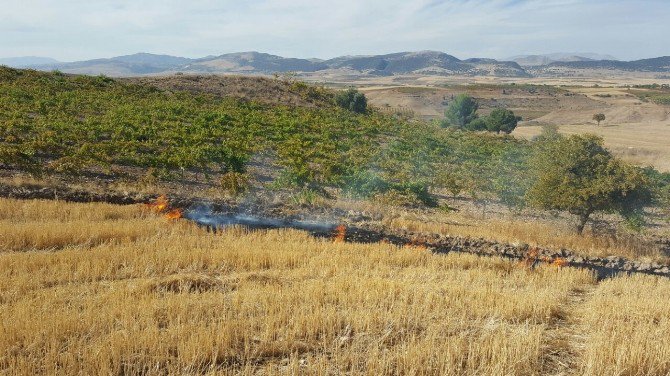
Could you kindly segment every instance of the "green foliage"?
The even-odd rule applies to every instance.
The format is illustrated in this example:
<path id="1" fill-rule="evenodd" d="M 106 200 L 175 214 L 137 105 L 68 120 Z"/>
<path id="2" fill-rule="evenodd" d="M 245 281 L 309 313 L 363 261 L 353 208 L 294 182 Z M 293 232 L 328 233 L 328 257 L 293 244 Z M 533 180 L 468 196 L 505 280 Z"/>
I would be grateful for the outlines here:
<path id="1" fill-rule="evenodd" d="M 486 129 L 492 132 L 500 133 L 501 132 L 508 134 L 512 132 L 517 126 L 518 122 L 521 118 L 516 116 L 512 111 L 506 109 L 500 108 L 496 108 L 485 118 Z"/>
<path id="2" fill-rule="evenodd" d="M 646 90 L 628 90 L 633 94 L 637 96 L 641 100 L 645 102 L 649 102 L 650 101 L 660 105 L 670 105 L 670 86 L 667 84 L 660 85 L 658 84 L 652 84 L 650 85 L 635 85 L 634 87 L 638 89 L 648 89 Z"/>
<path id="3" fill-rule="evenodd" d="M 534 137 L 533 140 L 538 143 L 544 143 L 558 140 L 562 137 L 558 131 L 558 126 L 551 124 L 546 124 L 542 126 L 540 134 Z"/>
<path id="4" fill-rule="evenodd" d="M 478 108 L 477 102 L 471 97 L 465 94 L 460 94 L 454 98 L 454 99 L 448 106 L 445 112 L 445 118 L 442 124 L 443 127 L 449 127 L 464 128 L 471 122 L 477 118 L 476 112 Z"/>
<path id="5" fill-rule="evenodd" d="M 598 211 L 617 212 L 625 218 L 633 218 L 641 215 L 644 207 L 651 204 L 651 195 L 649 183 L 641 169 L 628 165 L 613 157 L 602 145 L 602 139 L 592 135 L 574 135 L 566 138 L 560 137 L 554 140 L 537 144 L 539 150 L 535 156 L 533 166 L 537 175 L 534 183 L 528 192 L 528 199 L 534 206 L 545 209 L 566 211 L 579 217 L 577 230 L 581 233 L 591 214 Z"/>
<path id="6" fill-rule="evenodd" d="M 170 171 L 196 170 L 206 172 L 243 173 L 251 154 L 272 149 L 278 157 L 278 162 L 298 185 L 336 183 L 348 168 L 367 162 L 373 149 L 371 145 L 382 128 L 388 128 L 388 120 L 376 114 L 361 117 L 333 107 L 314 108 L 271 106 L 184 92 L 169 93 L 150 87 L 128 84 L 105 77 L 75 76 L 0 68 L 0 163 L 25 170 L 48 173 L 56 172 L 79 173 L 91 168 L 118 166 L 131 166 L 157 170 L 159 176 L 168 176 Z M 297 89 L 309 96 L 328 95 L 322 88 L 311 89 L 294 83 Z"/>
<path id="7" fill-rule="evenodd" d="M 345 180 L 342 188 L 344 193 L 351 197 L 360 198 L 367 198 L 372 197 L 380 193 L 387 192 L 390 188 L 390 184 L 382 178 L 379 174 L 369 171 L 355 171 L 352 175 L 348 176 Z"/>
<path id="8" fill-rule="evenodd" d="M 485 118 L 482 118 L 478 117 L 470 122 L 464 126 L 464 129 L 471 131 L 486 131 L 487 129 L 487 123 Z"/>
<path id="9" fill-rule="evenodd" d="M 670 222 L 670 173 L 662 173 L 650 167 L 643 169 L 646 176 L 650 183 L 652 194 L 653 203 L 668 219 Z"/>
<path id="10" fill-rule="evenodd" d="M 168 93 L 154 88 L 129 84 L 104 77 L 71 76 L 60 74 L 0 68 L 0 165 L 38 173 L 81 173 L 100 168 L 110 170 L 125 166 L 144 168 L 146 184 L 153 185 L 160 179 L 174 177 L 176 172 L 190 171 L 221 176 L 221 189 L 232 194 L 240 194 L 251 187 L 244 170 L 253 155 L 267 156 L 273 166 L 280 166 L 280 176 L 271 186 L 298 190 L 294 200 L 297 205 L 312 205 L 323 198 L 326 188 L 341 188 L 343 193 L 353 197 L 386 199 L 410 205 L 436 205 L 434 192 L 447 192 L 453 196 L 466 194 L 477 199 L 498 201 L 511 207 L 523 207 L 528 196 L 546 207 L 583 212 L 603 209 L 602 200 L 591 200 L 590 195 L 609 194 L 607 201 L 617 202 L 616 209 L 631 218 L 639 212 L 639 202 L 644 200 L 636 170 L 613 159 L 601 146 L 586 148 L 597 150 L 575 165 L 563 160 L 571 155 L 580 158 L 579 147 L 570 155 L 561 143 L 562 137 L 554 130 L 546 131 L 532 144 L 507 136 L 455 131 L 424 122 L 402 120 L 373 111 L 359 114 L 335 106 L 293 107 L 260 104 L 185 92 Z M 554 195 L 570 193 L 569 188 L 547 189 L 547 183 L 561 184 L 561 180 L 539 179 L 546 187 L 528 191 L 532 180 L 528 160 L 534 148 L 558 157 L 545 157 L 546 163 L 534 162 L 546 176 L 565 176 L 595 174 L 595 179 L 575 177 L 574 186 L 586 185 L 576 196 L 583 199 L 567 202 L 587 209 L 581 210 L 553 203 Z M 332 92 L 291 81 L 292 88 L 310 97 L 333 96 Z M 465 129 L 482 130 L 486 119 L 477 119 L 475 102 Z M 656 202 L 664 201 L 663 187 L 653 190 Z M 590 161 L 604 154 L 605 167 Z M 592 190 L 587 182 L 596 181 L 599 188 Z M 612 185 L 616 188 L 610 193 L 604 189 Z M 538 198 L 539 192 L 548 198 Z"/>
<path id="11" fill-rule="evenodd" d="M 361 114 L 366 113 L 367 109 L 367 99 L 364 94 L 360 92 L 354 88 L 349 89 L 338 93 L 335 97 L 336 104 L 340 107 L 348 110 L 353 112 Z"/>

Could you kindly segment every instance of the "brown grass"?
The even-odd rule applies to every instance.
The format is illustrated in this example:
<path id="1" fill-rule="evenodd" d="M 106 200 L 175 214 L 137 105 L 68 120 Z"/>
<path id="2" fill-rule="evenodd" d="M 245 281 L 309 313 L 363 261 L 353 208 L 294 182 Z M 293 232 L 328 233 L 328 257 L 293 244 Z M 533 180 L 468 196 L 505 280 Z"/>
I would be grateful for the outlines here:
<path id="1" fill-rule="evenodd" d="M 142 213 L 138 207 L 0 200 L 0 213 L 14 208 L 2 221 L 42 223 L 44 230 L 58 225 L 56 219 L 71 223 L 91 221 L 111 228 L 125 221 L 143 223 L 142 227 L 120 227 L 113 238 L 82 246 L 80 239 L 90 235 L 93 227 L 70 232 L 70 244 L 55 252 L 0 252 L 0 373 L 17 374 L 359 374 L 542 374 L 548 357 L 560 345 L 554 337 L 546 335 L 565 317 L 570 295 L 595 283 L 588 271 L 547 266 L 532 271 L 505 260 L 464 255 L 433 255 L 416 247 L 397 247 L 386 244 L 349 244 L 316 239 L 298 231 L 280 230 L 259 232 L 231 229 L 216 237 L 183 221 L 176 223 Z M 611 285 L 626 291 L 627 302 L 635 301 L 634 289 L 657 286 L 637 304 L 645 309 L 632 311 L 626 302 L 612 308 L 616 292 L 605 286 L 597 291 L 608 304 L 594 300 L 585 316 L 585 328 L 605 354 L 623 345 L 610 340 L 588 321 L 597 318 L 602 327 L 620 328 L 632 324 L 647 331 L 657 318 L 665 326 L 669 315 L 652 302 L 654 290 L 664 300 L 670 283 L 659 279 L 624 279 Z M 652 349 L 645 365 L 637 364 L 639 357 L 621 357 L 620 368 L 667 370 L 660 353 Z M 661 352 L 668 347 L 667 332 L 634 336 L 625 347 L 648 349 L 662 341 Z M 585 352 L 583 364 L 597 363 L 602 354 Z M 23 233 L 30 243 L 36 244 L 29 231 Z M 636 320 L 628 321 L 623 311 L 635 316 Z"/>
<path id="2" fill-rule="evenodd" d="M 526 217 L 509 215 L 505 216 L 497 215 L 493 218 L 482 219 L 467 210 L 460 212 L 426 212 L 418 213 L 414 211 L 385 206 L 377 204 L 373 205 L 363 202 L 339 201 L 335 206 L 347 210 L 363 210 L 377 218 L 381 218 L 381 222 L 388 227 L 416 232 L 433 233 L 452 236 L 463 236 L 481 238 L 514 244 L 526 243 L 530 245 L 558 249 L 564 248 L 572 250 L 581 255 L 603 257 L 615 255 L 635 259 L 642 259 L 657 262 L 670 262 L 670 258 L 655 245 L 639 236 L 620 234 L 596 234 L 588 228 L 583 235 L 578 235 L 566 221 L 533 219 Z"/>
<path id="3" fill-rule="evenodd" d="M 584 327 L 589 334 L 584 345 L 584 360 L 581 371 L 586 375 L 670 375 L 670 292 L 668 281 L 650 277 L 637 276 L 604 281 L 596 291 L 594 297 L 583 307 Z"/>

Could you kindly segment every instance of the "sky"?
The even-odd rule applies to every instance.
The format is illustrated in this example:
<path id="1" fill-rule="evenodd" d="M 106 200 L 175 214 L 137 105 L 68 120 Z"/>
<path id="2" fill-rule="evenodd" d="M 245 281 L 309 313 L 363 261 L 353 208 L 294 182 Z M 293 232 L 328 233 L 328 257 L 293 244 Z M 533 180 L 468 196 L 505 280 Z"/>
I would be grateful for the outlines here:
<path id="1" fill-rule="evenodd" d="M 344 55 L 365 55 L 407 51 L 434 50 L 446 52 L 460 58 L 485 57 L 501 59 L 516 55 L 561 52 L 591 52 L 611 55 L 626 60 L 670 55 L 670 0 L 336 0 L 17 0 L 0 0 L 0 57 L 42 56 L 71 61 L 146 52 L 189 57 L 198 57 L 253 50 L 289 57 L 328 58 Z"/>

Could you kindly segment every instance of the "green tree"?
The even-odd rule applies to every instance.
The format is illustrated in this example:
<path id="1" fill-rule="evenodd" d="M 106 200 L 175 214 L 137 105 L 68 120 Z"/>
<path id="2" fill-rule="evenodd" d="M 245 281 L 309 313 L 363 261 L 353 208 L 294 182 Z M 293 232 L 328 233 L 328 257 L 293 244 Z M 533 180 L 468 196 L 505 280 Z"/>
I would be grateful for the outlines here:
<path id="1" fill-rule="evenodd" d="M 487 130 L 487 125 L 486 118 L 477 118 L 467 124 L 464 128 L 471 131 L 483 131 Z"/>
<path id="2" fill-rule="evenodd" d="M 489 131 L 498 133 L 503 132 L 507 134 L 511 133 L 517 126 L 518 122 L 521 118 L 516 116 L 512 111 L 506 109 L 500 108 L 495 108 L 486 119 L 486 126 Z"/>
<path id="3" fill-rule="evenodd" d="M 335 100 L 337 105 L 343 108 L 356 113 L 365 113 L 367 110 L 367 99 L 364 94 L 359 92 L 356 88 L 352 88 L 341 92 L 336 95 Z"/>
<path id="4" fill-rule="evenodd" d="M 460 128 L 464 128 L 478 117 L 476 113 L 478 109 L 478 104 L 475 99 L 465 94 L 460 94 L 454 98 L 454 99 L 448 106 L 445 112 L 445 118 L 441 124 L 445 127 L 451 126 Z"/>
<path id="5" fill-rule="evenodd" d="M 600 125 L 600 123 L 606 119 L 606 116 L 602 113 L 598 113 L 593 115 L 593 120 L 596 121 L 598 126 Z"/>
<path id="6" fill-rule="evenodd" d="M 652 199 L 648 180 L 642 170 L 624 163 L 613 157 L 609 151 L 604 148 L 602 139 L 593 135 L 575 135 L 568 137 L 560 137 L 550 141 L 538 143 L 538 150 L 532 162 L 537 175 L 533 184 L 527 194 L 528 202 L 535 207 L 551 210 L 562 210 L 578 216 L 577 232 L 581 234 L 591 215 L 595 212 L 617 212 L 626 219 L 640 218 L 644 207 L 651 204 Z"/>

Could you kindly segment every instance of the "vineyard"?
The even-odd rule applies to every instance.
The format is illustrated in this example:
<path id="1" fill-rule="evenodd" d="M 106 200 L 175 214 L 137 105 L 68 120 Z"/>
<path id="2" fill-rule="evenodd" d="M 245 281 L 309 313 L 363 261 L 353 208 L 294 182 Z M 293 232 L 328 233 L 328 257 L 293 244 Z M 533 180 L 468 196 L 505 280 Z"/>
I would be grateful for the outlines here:
<path id="1" fill-rule="evenodd" d="M 498 190 L 503 194 L 511 176 L 500 172 L 522 171 L 522 156 L 528 152 L 527 143 L 508 138 L 447 131 L 429 123 L 405 120 L 373 110 L 358 114 L 328 103 L 332 91 L 299 83 L 292 83 L 290 87 L 305 98 L 314 98 L 318 106 L 296 106 L 262 103 L 189 90 L 163 90 L 156 87 L 113 80 L 105 77 L 77 76 L 0 68 L 0 165 L 41 175 L 64 174 L 72 176 L 93 172 L 113 175 L 129 166 L 163 180 L 175 179 L 185 172 L 200 172 L 209 177 L 224 175 L 223 188 L 236 192 L 243 191 L 247 167 L 254 158 L 269 161 L 278 172 L 274 178 L 274 186 L 305 187 L 320 193 L 324 187 L 337 188 L 349 195 L 359 197 L 395 192 L 411 201 L 429 205 L 434 203 L 429 191 L 446 188 L 453 193 Z"/>

